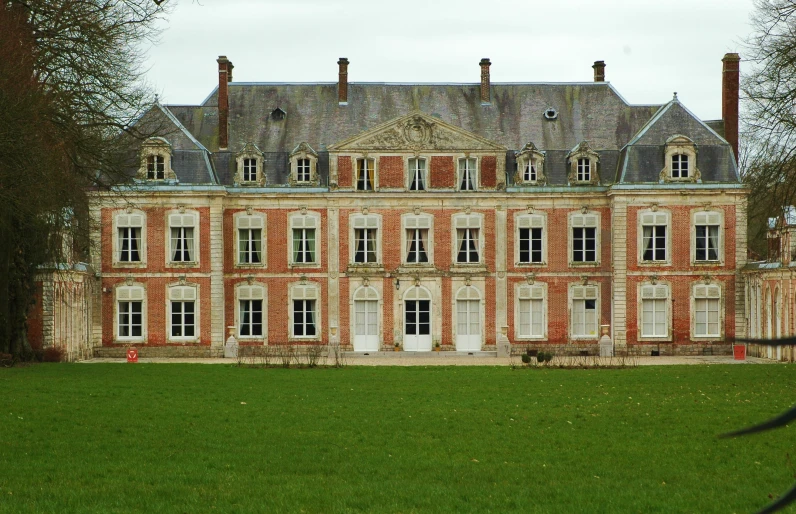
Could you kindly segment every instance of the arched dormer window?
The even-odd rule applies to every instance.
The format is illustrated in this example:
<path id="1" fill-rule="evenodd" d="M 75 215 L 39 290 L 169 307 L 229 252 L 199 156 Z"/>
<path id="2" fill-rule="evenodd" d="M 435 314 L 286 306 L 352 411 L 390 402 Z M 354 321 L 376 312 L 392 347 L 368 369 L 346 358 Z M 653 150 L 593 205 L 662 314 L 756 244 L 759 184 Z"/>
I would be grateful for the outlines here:
<path id="1" fill-rule="evenodd" d="M 532 142 L 528 142 L 520 151 L 515 154 L 517 165 L 517 170 L 515 174 L 515 183 L 525 185 L 542 185 L 546 184 L 547 180 L 544 170 L 544 163 L 545 157 L 543 153 L 538 150 Z"/>
<path id="2" fill-rule="evenodd" d="M 171 167 L 172 148 L 169 142 L 165 139 L 161 137 L 153 137 L 146 140 L 141 147 L 141 165 L 139 171 L 139 178 L 152 181 L 157 180 L 172 180 L 176 179 L 176 175 Z"/>
<path id="3" fill-rule="evenodd" d="M 583 141 L 576 146 L 567 156 L 570 167 L 568 178 L 570 185 L 598 185 L 600 180 L 599 173 L 599 156 L 597 152 L 590 147 L 588 141 Z"/>
<path id="4" fill-rule="evenodd" d="M 294 148 L 290 155 L 291 174 L 288 180 L 291 186 L 317 186 L 319 182 L 317 171 L 318 156 L 312 147 L 306 142 L 302 142 Z"/>
<path id="5" fill-rule="evenodd" d="M 683 135 L 675 135 L 666 140 L 665 151 L 665 160 L 664 167 L 659 176 L 661 182 L 701 182 L 701 174 L 697 166 L 697 150 L 696 146 L 691 139 Z"/>
<path id="6" fill-rule="evenodd" d="M 248 142 L 236 156 L 236 160 L 237 168 L 234 180 L 235 185 L 256 186 L 265 186 L 265 178 L 263 169 L 264 157 L 262 153 L 254 143 Z"/>

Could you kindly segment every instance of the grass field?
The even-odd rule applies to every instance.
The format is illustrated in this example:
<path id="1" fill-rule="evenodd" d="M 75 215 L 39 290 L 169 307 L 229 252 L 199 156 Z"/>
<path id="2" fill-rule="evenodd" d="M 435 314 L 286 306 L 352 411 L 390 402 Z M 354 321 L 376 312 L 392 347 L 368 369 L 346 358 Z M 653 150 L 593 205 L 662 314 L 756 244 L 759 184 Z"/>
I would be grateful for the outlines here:
<path id="1" fill-rule="evenodd" d="M 0 512 L 406 512 L 675 513 L 752 513 L 789 487 L 795 476 L 790 457 L 796 444 L 793 428 L 736 439 L 716 439 L 718 434 L 768 418 L 796 401 L 796 367 L 785 365 L 670 366 L 609 370 L 519 370 L 477 367 L 437 368 L 348 367 L 341 369 L 251 369 L 217 365 L 143 364 L 53 364 L 0 370 Z"/>

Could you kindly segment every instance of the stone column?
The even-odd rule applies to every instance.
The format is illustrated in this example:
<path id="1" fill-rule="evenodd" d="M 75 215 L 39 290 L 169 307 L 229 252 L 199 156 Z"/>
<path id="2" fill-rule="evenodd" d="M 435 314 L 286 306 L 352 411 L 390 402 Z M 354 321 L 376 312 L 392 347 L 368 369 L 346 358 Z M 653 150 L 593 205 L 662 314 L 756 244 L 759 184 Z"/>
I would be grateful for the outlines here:
<path id="1" fill-rule="evenodd" d="M 626 348 L 627 285 L 627 204 L 624 198 L 614 196 L 612 204 L 611 237 L 611 244 L 613 267 L 612 300 L 612 310 L 613 340 L 616 347 L 620 349 Z"/>

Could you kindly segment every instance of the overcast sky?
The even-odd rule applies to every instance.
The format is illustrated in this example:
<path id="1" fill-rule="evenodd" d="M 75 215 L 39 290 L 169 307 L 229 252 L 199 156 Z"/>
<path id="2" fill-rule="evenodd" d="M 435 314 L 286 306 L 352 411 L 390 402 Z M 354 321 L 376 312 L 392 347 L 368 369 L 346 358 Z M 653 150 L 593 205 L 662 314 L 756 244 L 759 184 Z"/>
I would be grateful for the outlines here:
<path id="1" fill-rule="evenodd" d="M 752 0 L 555 0 L 549 1 L 479 0 L 399 0 L 178 0 L 158 44 L 149 50 L 147 77 L 167 104 L 198 104 L 217 86 L 217 57 L 224 54 L 234 63 L 234 82 L 336 82 L 338 57 L 348 57 L 350 82 L 478 82 L 480 78 L 479 59 L 490 57 L 492 82 L 574 82 L 594 80 L 591 66 L 596 59 L 606 61 L 606 78 L 632 104 L 667 103 L 675 90 L 683 104 L 704 120 L 721 118 L 721 59 L 726 52 L 740 52 L 740 42 L 748 33 Z"/>

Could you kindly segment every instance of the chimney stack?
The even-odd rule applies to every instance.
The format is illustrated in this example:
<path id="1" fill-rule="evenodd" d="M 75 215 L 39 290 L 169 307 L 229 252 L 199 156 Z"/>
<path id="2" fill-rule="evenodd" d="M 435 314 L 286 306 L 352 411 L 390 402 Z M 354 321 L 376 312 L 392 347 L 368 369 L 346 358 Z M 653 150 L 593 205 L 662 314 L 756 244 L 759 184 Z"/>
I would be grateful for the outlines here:
<path id="1" fill-rule="evenodd" d="M 339 105 L 347 105 L 348 97 L 348 75 L 347 70 L 349 63 L 348 59 L 345 57 L 341 57 L 338 62 L 339 67 L 338 96 Z"/>
<path id="2" fill-rule="evenodd" d="M 605 82 L 605 68 L 606 66 L 604 61 L 600 60 L 601 61 L 595 61 L 592 67 L 594 71 L 594 82 Z"/>
<path id="3" fill-rule="evenodd" d="M 724 124 L 724 136 L 731 146 L 734 152 L 737 163 L 739 156 L 738 152 L 739 138 L 739 92 L 740 58 L 737 53 L 726 53 L 722 60 L 723 64 L 722 83 L 722 116 Z"/>
<path id="4" fill-rule="evenodd" d="M 489 69 L 491 65 L 489 58 L 483 58 L 479 63 L 481 70 L 480 96 L 482 105 L 491 103 L 490 84 L 490 73 Z"/>
<path id="5" fill-rule="evenodd" d="M 218 95 L 218 111 L 219 115 L 218 126 L 218 142 L 219 150 L 226 150 L 228 147 L 228 132 L 229 104 L 228 83 L 232 82 L 232 74 L 233 64 L 228 60 L 226 56 L 221 56 L 217 59 L 219 76 Z"/>

